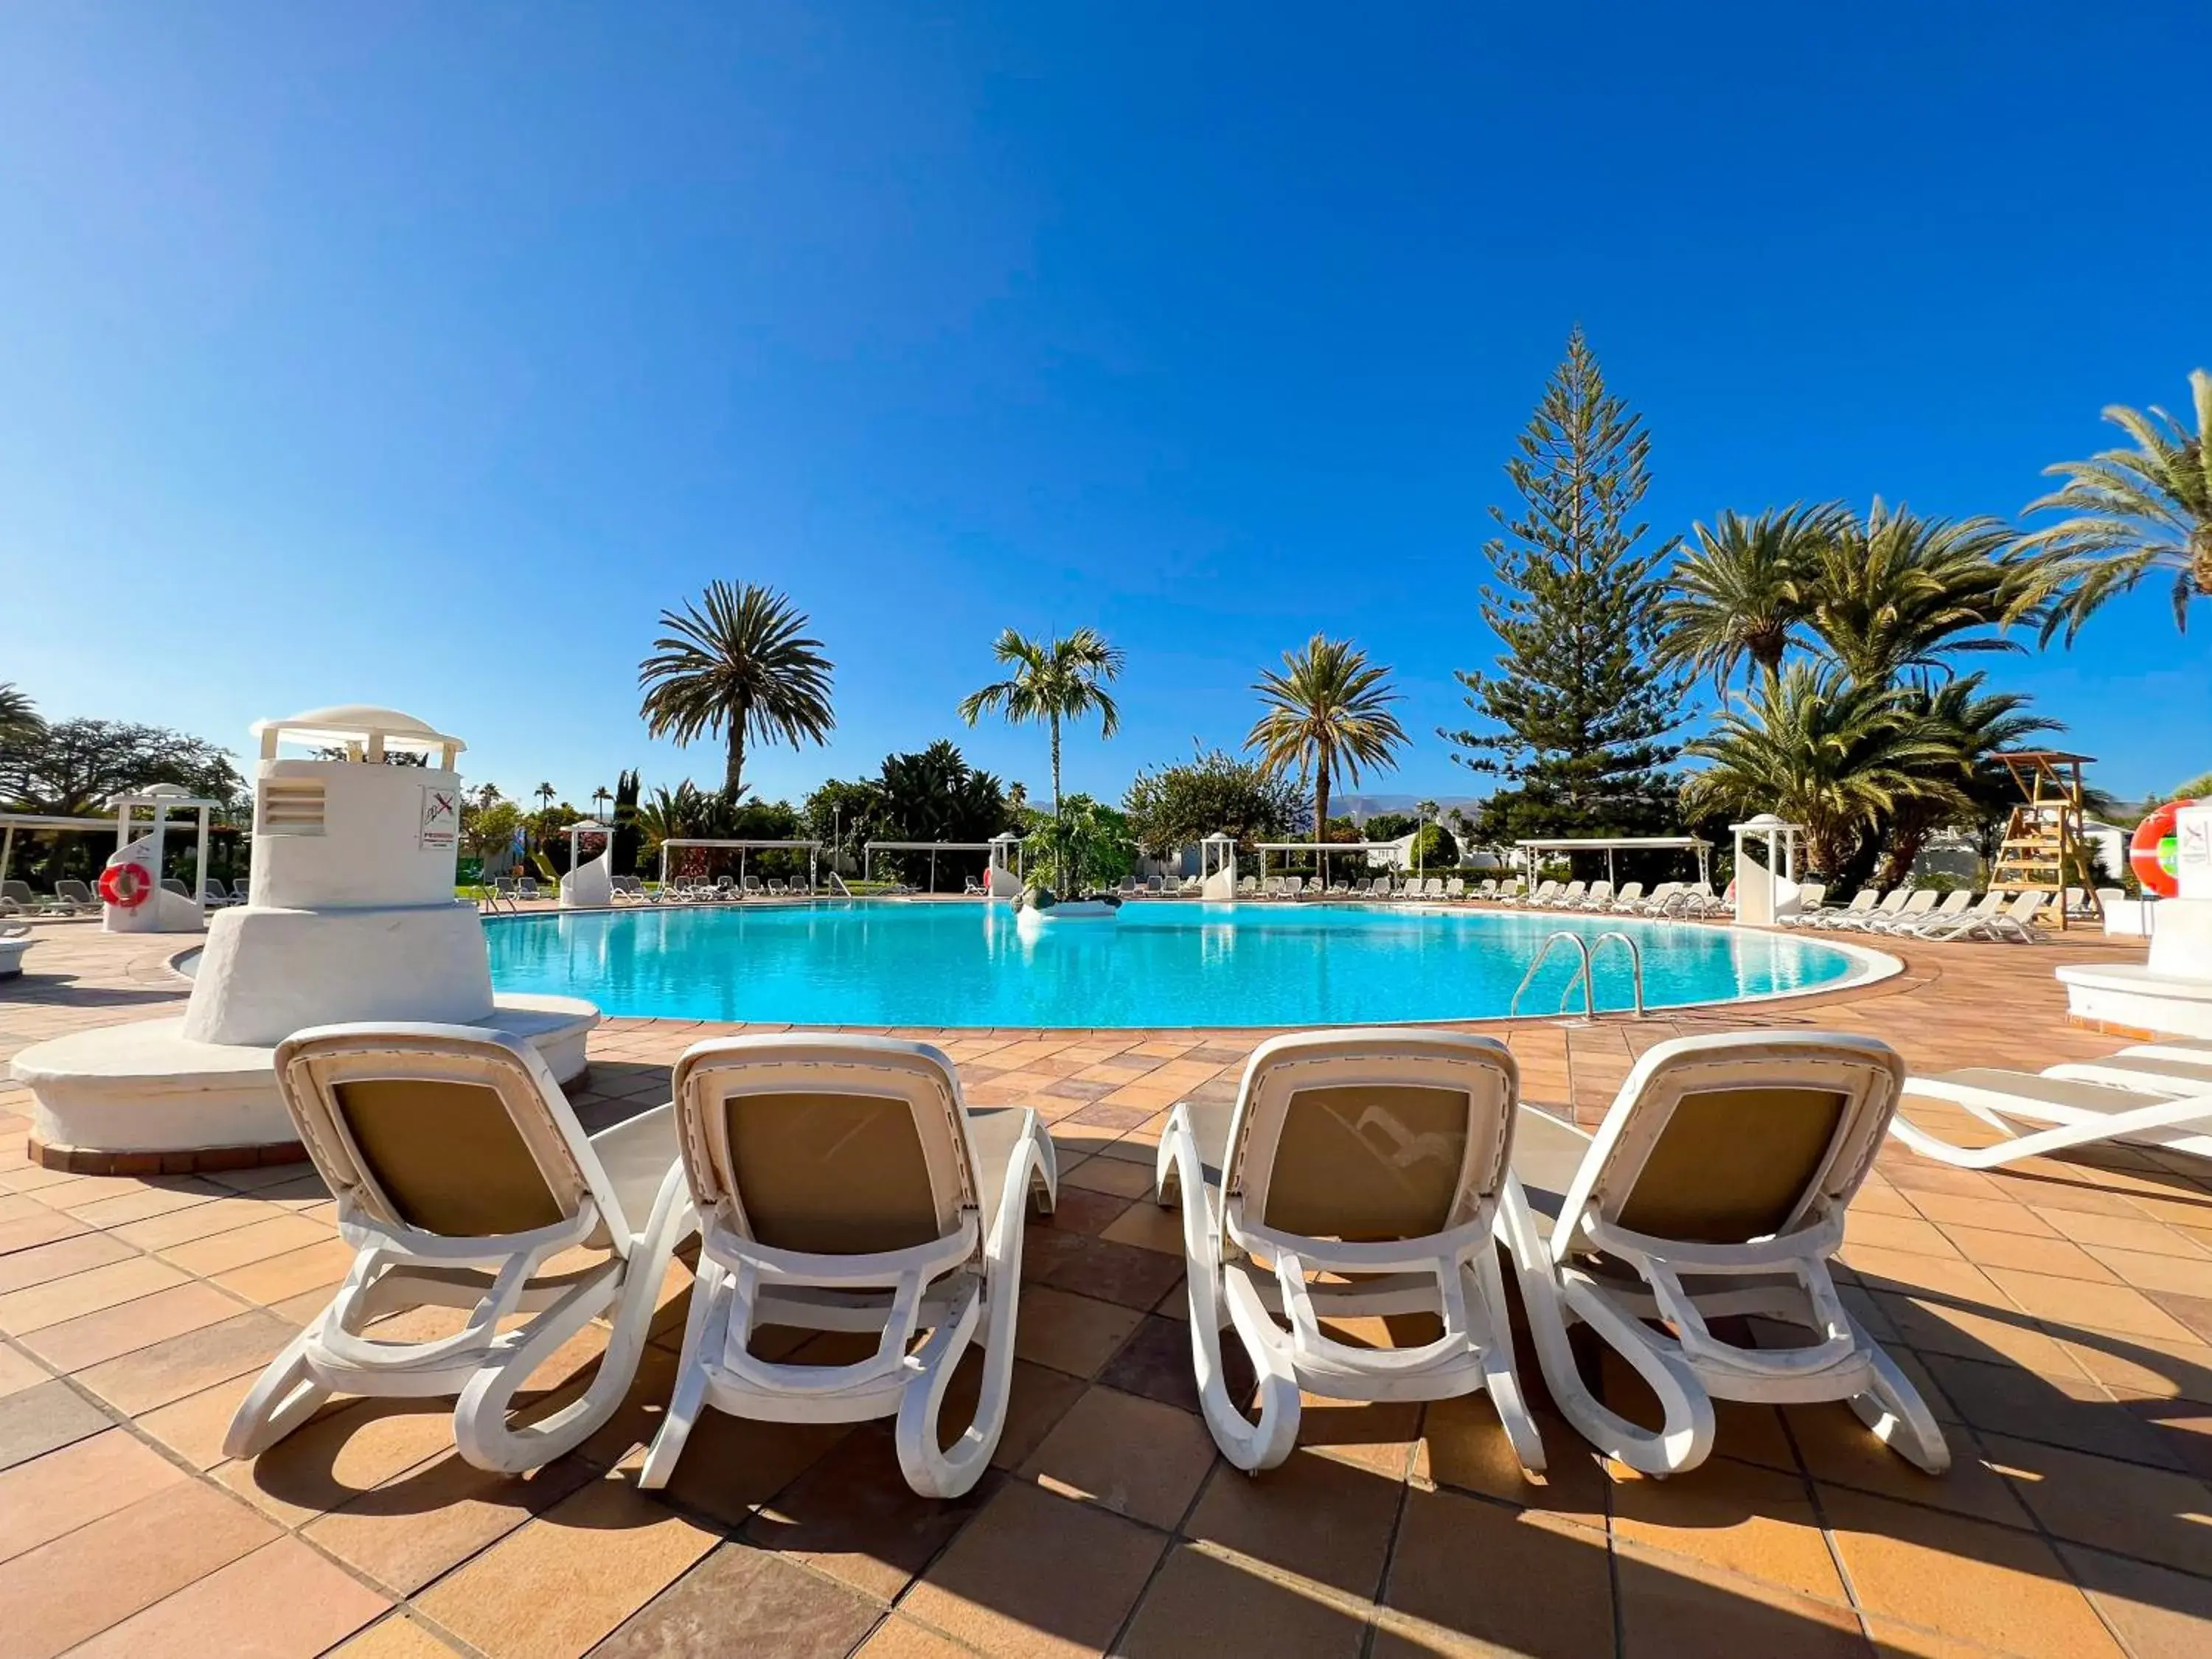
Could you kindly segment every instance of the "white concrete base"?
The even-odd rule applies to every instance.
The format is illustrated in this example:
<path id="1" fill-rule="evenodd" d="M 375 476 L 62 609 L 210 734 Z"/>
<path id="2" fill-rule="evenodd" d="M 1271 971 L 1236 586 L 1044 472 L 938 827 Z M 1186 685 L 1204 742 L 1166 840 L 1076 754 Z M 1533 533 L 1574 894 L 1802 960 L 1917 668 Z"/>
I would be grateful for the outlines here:
<path id="1" fill-rule="evenodd" d="M 77 1033 L 24 1049 L 14 1059 L 13 1076 L 30 1088 L 34 1102 L 33 1135 L 42 1146 L 123 1152 L 155 1152 L 283 1144 L 298 1138 L 275 1085 L 274 1045 L 210 1042 L 189 1038 L 181 1018 L 121 1024 Z M 583 1073 L 588 1034 L 601 1018 L 595 1006 L 578 998 L 518 994 L 501 996 L 483 1024 L 530 1042 L 564 1085 Z"/>
<path id="2" fill-rule="evenodd" d="M 0 979 L 15 977 L 21 972 L 23 955 L 35 940 L 27 936 L 0 937 Z"/>
<path id="3" fill-rule="evenodd" d="M 2129 1030 L 2212 1039 L 2212 978 L 2179 977 L 2136 964 L 2079 964 L 2057 967 L 2056 975 L 2067 988 L 2069 1012 L 2073 1017 Z"/>
<path id="4" fill-rule="evenodd" d="M 491 1010 L 492 1000 L 487 947 L 474 906 L 449 901 L 435 904 L 316 910 L 251 906 L 219 912 L 211 919 L 186 1018 L 186 1033 L 196 1042 L 272 1046 L 296 1030 L 328 1022 L 374 1020 L 475 1023 Z"/>
<path id="5" fill-rule="evenodd" d="M 2157 902 L 2146 899 L 2107 900 L 2104 905 L 2103 930 L 2107 937 L 2148 938 L 2154 935 Z"/>

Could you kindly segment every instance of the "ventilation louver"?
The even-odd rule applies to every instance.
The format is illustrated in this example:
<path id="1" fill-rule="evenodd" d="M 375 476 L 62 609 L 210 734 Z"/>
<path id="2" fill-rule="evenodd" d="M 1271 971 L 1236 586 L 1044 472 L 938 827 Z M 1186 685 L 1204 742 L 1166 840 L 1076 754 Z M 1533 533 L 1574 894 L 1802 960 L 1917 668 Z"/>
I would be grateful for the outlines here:
<path id="1" fill-rule="evenodd" d="M 260 792 L 258 833 L 272 836 L 320 836 L 325 833 L 325 801 L 324 783 L 315 780 L 272 778 L 263 781 Z"/>

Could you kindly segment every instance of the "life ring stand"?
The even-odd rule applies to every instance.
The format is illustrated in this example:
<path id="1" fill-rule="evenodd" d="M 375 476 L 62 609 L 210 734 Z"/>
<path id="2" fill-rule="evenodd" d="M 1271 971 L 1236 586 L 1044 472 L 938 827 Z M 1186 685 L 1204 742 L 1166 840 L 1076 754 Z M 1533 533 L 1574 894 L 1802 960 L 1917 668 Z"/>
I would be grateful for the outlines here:
<path id="1" fill-rule="evenodd" d="M 105 867 L 98 881 L 98 890 L 104 902 L 129 912 L 143 906 L 157 886 L 154 877 L 145 866 L 134 861 Z"/>
<path id="2" fill-rule="evenodd" d="M 2200 804 L 2194 799 L 2170 800 L 2156 808 L 2136 827 L 2130 841 L 2129 864 L 2145 893 L 2165 898 L 2179 896 L 2179 888 L 2175 859 L 2177 814 L 2183 809 Z"/>

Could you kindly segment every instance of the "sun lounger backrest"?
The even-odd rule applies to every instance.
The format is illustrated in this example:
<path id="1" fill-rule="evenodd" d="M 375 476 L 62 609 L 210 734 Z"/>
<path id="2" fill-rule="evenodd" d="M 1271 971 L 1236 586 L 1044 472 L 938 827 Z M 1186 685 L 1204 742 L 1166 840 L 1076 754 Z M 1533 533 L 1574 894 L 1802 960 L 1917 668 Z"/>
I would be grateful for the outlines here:
<path id="1" fill-rule="evenodd" d="M 1635 1066 L 1600 1128 L 1565 1202 L 1570 1217 L 1594 1208 L 1598 1218 L 1630 1232 L 1686 1243 L 1736 1243 L 1799 1228 L 1820 1209 L 1839 1209 L 1849 1201 L 1871 1166 L 1903 1085 L 1904 1065 L 1893 1050 L 1874 1040 L 1836 1034 L 1750 1032 L 1678 1039 L 1656 1045 Z"/>
<path id="2" fill-rule="evenodd" d="M 627 1235 L 626 1218 L 586 1147 L 586 1137 L 540 1058 L 526 1047 L 470 1028 L 416 1024 L 385 1027 L 365 1024 L 311 1028 L 280 1044 L 275 1063 L 281 1092 L 319 1172 L 333 1191 L 377 1219 L 445 1237 L 495 1237 L 532 1231 L 574 1216 L 587 1193 L 597 1201 L 602 1220 L 590 1242 Z"/>
<path id="3" fill-rule="evenodd" d="M 695 1199 L 728 1232 L 775 1249 L 829 1255 L 877 1254 L 933 1243 L 953 1232 L 978 1205 L 975 1166 L 957 1079 L 949 1058 L 928 1045 L 879 1038 L 794 1036 L 727 1039 L 700 1045 L 680 1060 L 674 1078 L 678 1135 Z"/>
<path id="4" fill-rule="evenodd" d="M 1492 1039 L 1395 1029 L 1285 1036 L 1264 1043 L 1248 1064 L 1231 1133 L 1224 1188 L 1243 1215 L 1274 1231 L 1357 1243 L 1424 1237 L 1469 1221 L 1495 1194 L 1509 1156 L 1518 1070 L 1505 1047 Z"/>

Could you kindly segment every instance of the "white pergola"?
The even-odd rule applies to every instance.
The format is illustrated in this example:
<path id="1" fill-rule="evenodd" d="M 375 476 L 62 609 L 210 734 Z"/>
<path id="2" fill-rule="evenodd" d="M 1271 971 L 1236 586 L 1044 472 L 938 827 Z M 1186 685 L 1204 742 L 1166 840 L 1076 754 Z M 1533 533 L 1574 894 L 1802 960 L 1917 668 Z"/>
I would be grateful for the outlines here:
<path id="1" fill-rule="evenodd" d="M 1514 844 L 1524 856 L 1528 875 L 1533 878 L 1537 856 L 1545 854 L 1603 853 L 1606 856 L 1608 884 L 1614 880 L 1615 853 L 1624 850 L 1667 850 L 1695 853 L 1700 880 L 1709 882 L 1711 842 L 1696 836 L 1644 836 L 1638 837 L 1584 837 L 1522 839 Z"/>
<path id="2" fill-rule="evenodd" d="M 1400 845 L 1397 842 L 1362 841 L 1339 842 L 1260 842 L 1255 844 L 1261 860 L 1259 876 L 1263 882 L 1266 878 L 1267 858 L 1271 852 L 1282 854 L 1309 853 L 1319 854 L 1321 873 L 1325 882 L 1328 875 L 1327 858 L 1330 853 L 1356 853 L 1365 854 L 1378 852 L 1395 852 Z"/>
<path id="3" fill-rule="evenodd" d="M 936 859 L 939 852 L 982 852 L 995 860 L 998 855 L 994 849 L 1006 836 L 1003 836 L 990 842 L 926 842 L 871 841 L 864 843 L 864 881 L 872 879 L 872 858 L 876 850 L 899 852 L 927 852 L 930 856 L 929 892 L 935 891 Z M 1017 845 L 1020 838 L 1013 837 Z"/>
<path id="4" fill-rule="evenodd" d="M 817 860 L 822 842 L 817 839 L 726 838 L 678 837 L 665 839 L 660 843 L 659 884 L 665 887 L 667 880 L 668 853 L 671 848 L 690 848 L 738 851 L 739 856 L 738 880 L 741 888 L 744 878 L 745 855 L 750 850 L 809 849 L 809 888 L 815 884 Z"/>

